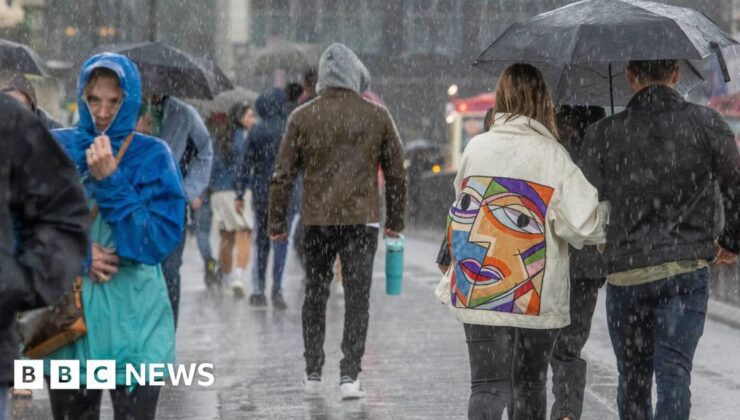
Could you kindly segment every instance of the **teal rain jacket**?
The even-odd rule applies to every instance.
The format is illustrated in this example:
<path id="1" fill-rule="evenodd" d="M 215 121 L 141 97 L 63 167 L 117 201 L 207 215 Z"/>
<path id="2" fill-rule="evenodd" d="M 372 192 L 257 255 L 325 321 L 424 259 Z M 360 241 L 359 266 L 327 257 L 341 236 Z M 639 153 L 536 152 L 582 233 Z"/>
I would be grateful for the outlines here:
<path id="1" fill-rule="evenodd" d="M 110 137 L 114 156 L 135 126 L 141 101 L 141 79 L 136 65 L 122 55 L 103 53 L 91 57 L 84 65 L 78 81 L 77 96 L 80 118 L 78 127 L 56 130 L 52 132 L 74 163 L 82 180 L 91 206 L 97 201 L 100 211 L 91 228 L 91 242 L 115 249 L 120 261 L 117 273 L 107 283 L 94 282 L 85 274 L 82 293 L 85 320 L 89 331 L 85 336 L 57 351 L 45 360 L 45 373 L 49 375 L 49 359 L 71 359 L 80 361 L 80 384 L 86 384 L 87 360 L 116 360 L 116 383 L 124 386 L 126 364 L 132 364 L 138 369 L 141 363 L 174 363 L 175 332 L 173 315 L 160 263 L 179 243 L 182 235 L 186 203 L 180 174 L 167 145 L 159 139 L 136 133 L 117 170 L 107 178 L 97 182 L 89 173 L 86 162 L 85 151 L 99 134 L 82 92 L 93 70 L 101 67 L 113 70 L 118 76 L 124 99 L 119 111 L 105 133 Z"/>

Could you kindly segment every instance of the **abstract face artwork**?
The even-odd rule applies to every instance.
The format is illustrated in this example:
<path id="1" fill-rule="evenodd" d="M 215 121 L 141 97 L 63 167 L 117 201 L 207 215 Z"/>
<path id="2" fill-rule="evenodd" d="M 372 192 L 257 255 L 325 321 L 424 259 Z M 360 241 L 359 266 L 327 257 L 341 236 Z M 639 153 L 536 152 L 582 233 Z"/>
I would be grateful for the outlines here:
<path id="1" fill-rule="evenodd" d="M 474 177 L 467 178 L 463 183 L 462 191 L 450 210 L 448 221 L 448 242 L 453 259 L 454 269 L 451 281 L 452 304 L 456 307 L 532 315 L 539 315 L 545 268 L 546 243 L 545 239 L 546 213 L 554 190 L 549 187 L 522 180 L 496 177 Z"/>

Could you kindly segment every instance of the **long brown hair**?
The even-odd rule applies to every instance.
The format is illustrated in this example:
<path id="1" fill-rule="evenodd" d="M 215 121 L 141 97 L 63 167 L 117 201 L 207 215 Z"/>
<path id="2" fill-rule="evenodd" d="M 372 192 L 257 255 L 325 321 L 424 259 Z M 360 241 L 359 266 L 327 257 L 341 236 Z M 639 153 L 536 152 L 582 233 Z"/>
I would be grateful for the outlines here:
<path id="1" fill-rule="evenodd" d="M 542 124 L 557 138 L 558 134 L 555 119 L 554 106 L 549 91 L 542 73 L 533 65 L 522 63 L 517 63 L 508 67 L 502 74 L 499 79 L 496 87 L 494 112 L 510 114 L 506 117 L 506 122 L 519 115 L 531 118 Z"/>

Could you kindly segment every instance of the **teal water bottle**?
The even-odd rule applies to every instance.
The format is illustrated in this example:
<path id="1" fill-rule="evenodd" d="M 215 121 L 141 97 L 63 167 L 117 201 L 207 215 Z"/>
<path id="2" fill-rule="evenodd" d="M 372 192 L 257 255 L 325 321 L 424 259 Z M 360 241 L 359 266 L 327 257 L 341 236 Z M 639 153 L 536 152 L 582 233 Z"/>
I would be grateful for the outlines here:
<path id="1" fill-rule="evenodd" d="M 397 238 L 385 237 L 386 251 L 386 294 L 391 295 L 400 295 L 402 290 L 403 265 L 404 253 L 404 238 L 402 234 Z"/>

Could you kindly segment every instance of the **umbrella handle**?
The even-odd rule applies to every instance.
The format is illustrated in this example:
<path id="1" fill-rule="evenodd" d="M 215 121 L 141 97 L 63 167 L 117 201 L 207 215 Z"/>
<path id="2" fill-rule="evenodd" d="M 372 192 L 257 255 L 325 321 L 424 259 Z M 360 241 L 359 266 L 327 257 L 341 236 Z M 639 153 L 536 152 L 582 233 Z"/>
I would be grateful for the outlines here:
<path id="1" fill-rule="evenodd" d="M 720 47 L 718 43 L 714 42 L 710 42 L 710 47 L 716 52 L 718 60 L 723 76 L 725 83 L 732 81 L 730 75 L 724 56 Z"/>

